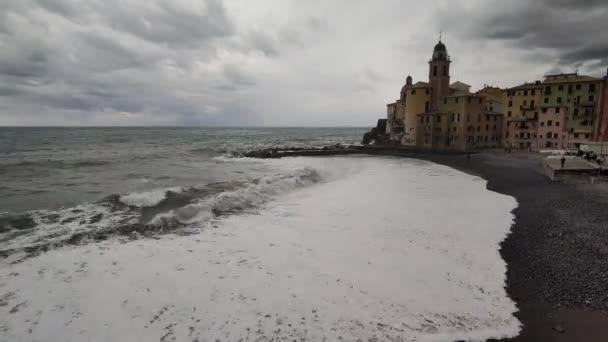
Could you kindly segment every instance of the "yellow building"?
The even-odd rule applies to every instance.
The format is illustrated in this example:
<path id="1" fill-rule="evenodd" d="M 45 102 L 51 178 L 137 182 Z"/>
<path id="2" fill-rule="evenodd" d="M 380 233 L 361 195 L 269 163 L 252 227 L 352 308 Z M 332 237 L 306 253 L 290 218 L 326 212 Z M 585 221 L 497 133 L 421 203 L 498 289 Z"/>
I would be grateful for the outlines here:
<path id="1" fill-rule="evenodd" d="M 505 124 L 503 128 L 503 141 L 505 146 L 513 147 L 523 149 L 532 149 L 536 148 L 537 132 L 537 123 L 539 116 L 539 106 L 541 105 L 543 88 L 541 81 L 536 81 L 532 83 L 527 83 L 511 88 L 505 89 L 503 97 L 505 120 Z"/>
<path id="2" fill-rule="evenodd" d="M 470 85 L 458 81 L 449 85 L 450 76 L 449 69 L 451 61 L 444 44 L 440 42 L 435 47 L 432 59 L 429 63 L 429 76 L 431 88 L 431 93 L 439 96 L 431 96 L 431 109 L 417 115 L 418 126 L 416 144 L 422 148 L 463 150 L 496 147 L 501 146 L 502 126 L 503 117 L 502 110 L 502 90 L 498 88 L 486 87 L 476 94 L 470 94 Z"/>
<path id="3" fill-rule="evenodd" d="M 390 139 L 397 143 L 408 146 L 415 146 L 416 142 L 417 114 L 430 110 L 431 90 L 428 83 L 422 82 L 413 83 L 411 76 L 407 76 L 406 83 L 402 88 L 400 94 L 400 98 L 395 102 L 387 105 L 387 131 L 386 133 L 390 135 Z"/>
<path id="4" fill-rule="evenodd" d="M 418 82 L 413 85 L 406 85 L 402 91 L 402 97 L 404 112 L 403 111 L 404 119 L 404 135 L 402 141 L 402 145 L 415 146 L 416 143 L 417 115 L 429 111 L 431 98 L 431 89 L 427 83 L 423 82 Z"/>
<path id="5" fill-rule="evenodd" d="M 423 148 L 464 150 L 482 148 L 497 147 L 501 145 L 502 125 L 502 113 L 486 111 L 487 100 L 485 96 L 470 94 L 462 94 L 444 97 L 439 107 L 439 111 L 424 113 L 418 116 L 420 134 L 418 136 L 417 145 Z"/>

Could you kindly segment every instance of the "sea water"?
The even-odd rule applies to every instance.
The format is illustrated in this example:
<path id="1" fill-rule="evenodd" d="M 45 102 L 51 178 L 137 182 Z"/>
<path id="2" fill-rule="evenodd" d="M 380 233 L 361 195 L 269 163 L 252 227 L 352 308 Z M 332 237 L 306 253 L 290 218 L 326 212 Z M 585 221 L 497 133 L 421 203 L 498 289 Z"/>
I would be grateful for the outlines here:
<path id="1" fill-rule="evenodd" d="M 3 147 L 0 234 L 0 333 L 1 341 L 159 340 L 170 341 L 309 340 L 474 341 L 518 335 L 520 324 L 513 315 L 517 308 L 504 290 L 505 264 L 498 251 L 499 244 L 510 231 L 516 200 L 487 190 L 484 180 L 447 167 L 420 160 L 361 156 L 264 160 L 234 157 L 239 151 L 268 146 L 317 146 L 336 143 L 357 143 L 361 129 L 129 129 L 2 129 Z"/>

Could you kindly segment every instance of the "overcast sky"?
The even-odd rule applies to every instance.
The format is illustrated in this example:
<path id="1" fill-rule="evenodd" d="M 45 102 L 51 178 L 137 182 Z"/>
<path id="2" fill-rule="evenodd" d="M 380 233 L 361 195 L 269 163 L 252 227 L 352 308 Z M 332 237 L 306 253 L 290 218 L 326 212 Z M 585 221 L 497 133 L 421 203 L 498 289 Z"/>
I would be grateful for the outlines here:
<path id="1" fill-rule="evenodd" d="M 446 0 L 442 1 L 396 0 L 353 1 L 349 0 L 0 0 L 0 125 L 101 125 L 344 126 L 373 126 L 377 117 L 385 115 L 385 105 L 396 99 L 408 73 L 417 81 L 427 79 L 427 64 L 441 29 L 452 60 L 452 80 L 470 83 L 475 90 L 487 84 L 505 87 L 537 79 L 550 72 L 575 70 L 597 76 L 605 75 L 608 64 L 608 0 Z"/>

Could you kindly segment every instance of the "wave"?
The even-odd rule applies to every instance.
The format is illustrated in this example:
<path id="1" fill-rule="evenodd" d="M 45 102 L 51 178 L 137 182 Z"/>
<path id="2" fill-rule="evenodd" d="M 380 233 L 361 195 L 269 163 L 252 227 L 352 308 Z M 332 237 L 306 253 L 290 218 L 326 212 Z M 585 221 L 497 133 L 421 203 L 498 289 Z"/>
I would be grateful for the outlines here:
<path id="1" fill-rule="evenodd" d="M 140 237 L 173 232 L 187 234 L 197 231 L 197 226 L 209 219 L 255 209 L 259 206 L 277 196 L 322 181 L 319 174 L 314 168 L 301 168 L 252 180 L 212 183 L 198 186 L 165 188 L 151 191 L 109 195 L 96 203 L 87 203 L 59 210 L 36 210 L 17 215 L 11 214 L 0 215 L 0 257 L 7 257 L 15 255 L 17 260 L 36 255 L 54 248 L 69 244 L 80 244 L 107 239 L 114 236 L 125 236 L 135 239 Z"/>
<path id="2" fill-rule="evenodd" d="M 511 212 L 518 204 L 513 198 L 488 191 L 483 180 L 440 165 L 405 159 L 350 157 L 345 158 L 294 158 L 267 162 L 278 172 L 247 183 L 187 188 L 178 193 L 168 192 L 155 207 L 128 207 L 115 195 L 98 204 L 113 210 L 155 211 L 164 205 L 175 209 L 161 211 L 150 218 L 169 224 L 195 222 L 195 227 L 218 229 L 201 234 L 201 239 L 179 238 L 138 241 L 137 246 L 110 242 L 55 252 L 6 268 L 5 287 L 7 308 L 15 307 L 19 314 L 7 315 L 5 334 L 10 341 L 29 334 L 26 320 L 42 323 L 30 333 L 35 340 L 54 335 L 53 327 L 62 326 L 61 339 L 93 339 L 97 336 L 119 336 L 125 340 L 150 340 L 171 334 L 178 341 L 222 335 L 228 341 L 281 338 L 313 340 L 476 341 L 517 336 L 521 326 L 513 314 L 518 309 L 505 292 L 505 264 L 499 254 L 499 243 L 506 237 L 514 218 Z M 222 191 L 200 195 L 195 192 L 214 187 Z M 44 289 L 32 300 L 32 284 Z M 104 291 L 90 291 L 98 284 L 104 284 Z M 83 315 L 74 321 L 74 307 Z M 194 196 L 190 203 L 180 205 L 188 196 Z M 94 324 L 102 319 L 110 325 Z M 147 314 L 133 316 L 133 310 Z M 210 320 L 206 311 L 214 312 Z"/>

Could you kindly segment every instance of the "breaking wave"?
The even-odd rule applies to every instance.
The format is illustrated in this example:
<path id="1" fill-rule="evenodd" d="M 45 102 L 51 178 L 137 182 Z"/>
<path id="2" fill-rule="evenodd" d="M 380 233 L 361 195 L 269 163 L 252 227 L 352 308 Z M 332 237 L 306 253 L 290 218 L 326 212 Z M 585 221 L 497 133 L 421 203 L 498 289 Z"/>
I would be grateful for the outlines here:
<path id="1" fill-rule="evenodd" d="M 318 171 L 309 167 L 302 167 L 291 171 L 273 174 L 247 181 L 222 182 L 188 187 L 176 187 L 118 195 L 111 195 L 95 203 L 85 203 L 74 207 L 57 210 L 36 210 L 16 215 L 5 213 L 0 215 L 0 257 L 13 257 L 17 260 L 36 255 L 54 248 L 69 244 L 82 244 L 92 241 L 105 240 L 114 236 L 125 236 L 131 239 L 171 232 L 186 234 L 198 231 L 200 224 L 215 217 L 256 210 L 259 206 L 279 195 L 320 182 L 322 179 Z"/>

